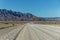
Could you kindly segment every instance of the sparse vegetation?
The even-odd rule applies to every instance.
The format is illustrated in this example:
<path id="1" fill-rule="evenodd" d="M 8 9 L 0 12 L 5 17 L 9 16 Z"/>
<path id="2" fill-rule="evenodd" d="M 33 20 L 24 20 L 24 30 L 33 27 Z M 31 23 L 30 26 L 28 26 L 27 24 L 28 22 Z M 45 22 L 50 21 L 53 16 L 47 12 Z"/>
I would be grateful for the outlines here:
<path id="1" fill-rule="evenodd" d="M 52 21 L 35 21 L 34 24 L 42 24 L 53 25 L 60 25 L 60 22 Z"/>
<path id="2" fill-rule="evenodd" d="M 0 22 L 0 28 L 11 27 L 23 25 L 24 24 L 29 22 L 24 22 L 26 21 L 22 22 Z"/>
<path id="3" fill-rule="evenodd" d="M 0 28 L 9 27 L 19 26 L 27 23 L 31 22 L 35 24 L 44 24 L 55 25 L 60 25 L 60 22 L 55 22 L 51 21 L 53 22 L 47 21 L 21 21 L 17 22 L 0 22 Z"/>

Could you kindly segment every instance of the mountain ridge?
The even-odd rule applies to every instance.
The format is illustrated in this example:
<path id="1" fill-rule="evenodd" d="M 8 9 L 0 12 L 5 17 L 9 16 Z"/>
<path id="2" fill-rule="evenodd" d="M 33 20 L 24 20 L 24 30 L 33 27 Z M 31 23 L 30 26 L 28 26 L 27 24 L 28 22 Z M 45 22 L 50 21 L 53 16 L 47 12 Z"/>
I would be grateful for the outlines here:
<path id="1" fill-rule="evenodd" d="M 25 14 L 21 12 L 18 12 L 10 10 L 4 9 L 0 9 L 0 21 L 40 21 L 36 19 L 38 19 L 39 18 L 35 16 L 30 13 L 27 13 Z"/>
<path id="2" fill-rule="evenodd" d="M 60 17 L 54 17 L 48 18 L 50 17 L 47 18 L 34 16 L 34 15 L 30 13 L 26 13 L 18 12 L 10 10 L 4 9 L 0 9 L 0 21 L 60 21 Z"/>

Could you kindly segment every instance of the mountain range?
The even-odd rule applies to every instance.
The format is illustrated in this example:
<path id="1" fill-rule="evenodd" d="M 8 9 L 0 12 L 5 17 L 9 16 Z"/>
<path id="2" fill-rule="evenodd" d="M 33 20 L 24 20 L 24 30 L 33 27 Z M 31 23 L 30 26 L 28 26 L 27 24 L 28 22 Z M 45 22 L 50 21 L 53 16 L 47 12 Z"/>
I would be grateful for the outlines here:
<path id="1" fill-rule="evenodd" d="M 38 17 L 30 13 L 26 13 L 18 12 L 10 10 L 4 9 L 0 9 L 0 21 L 60 21 L 60 17 L 50 17 L 50 18 Z"/>

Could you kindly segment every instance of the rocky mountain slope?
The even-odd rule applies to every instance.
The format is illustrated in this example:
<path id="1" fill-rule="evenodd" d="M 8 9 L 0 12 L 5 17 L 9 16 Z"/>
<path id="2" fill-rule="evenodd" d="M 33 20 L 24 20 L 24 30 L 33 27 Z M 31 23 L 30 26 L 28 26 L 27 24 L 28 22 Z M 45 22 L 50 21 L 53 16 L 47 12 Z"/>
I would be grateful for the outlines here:
<path id="1" fill-rule="evenodd" d="M 25 13 L 13 11 L 12 10 L 0 9 L 0 21 L 37 21 L 41 20 L 37 17 L 29 13 Z"/>
<path id="2" fill-rule="evenodd" d="M 4 9 L 0 9 L 0 21 L 60 21 L 60 17 L 53 17 L 49 18 L 39 17 L 35 16 L 30 13 L 26 13 L 18 12 L 10 10 Z"/>

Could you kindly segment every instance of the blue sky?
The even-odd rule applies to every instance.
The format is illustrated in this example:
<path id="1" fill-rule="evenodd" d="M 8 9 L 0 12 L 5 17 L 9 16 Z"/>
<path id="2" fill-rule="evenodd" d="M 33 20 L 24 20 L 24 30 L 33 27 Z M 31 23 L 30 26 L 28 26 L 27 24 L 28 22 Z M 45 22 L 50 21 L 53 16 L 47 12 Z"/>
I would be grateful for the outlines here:
<path id="1" fill-rule="evenodd" d="M 19 11 L 24 13 L 28 12 L 31 13 L 36 16 L 43 17 L 60 17 L 60 0 L 0 0 L 0 9 L 6 9 L 10 10 L 10 9 L 15 11 Z"/>

